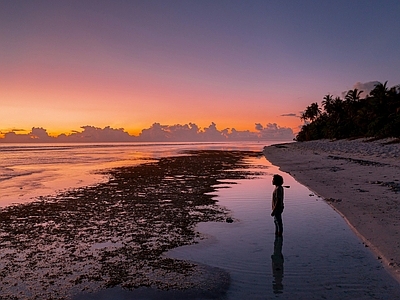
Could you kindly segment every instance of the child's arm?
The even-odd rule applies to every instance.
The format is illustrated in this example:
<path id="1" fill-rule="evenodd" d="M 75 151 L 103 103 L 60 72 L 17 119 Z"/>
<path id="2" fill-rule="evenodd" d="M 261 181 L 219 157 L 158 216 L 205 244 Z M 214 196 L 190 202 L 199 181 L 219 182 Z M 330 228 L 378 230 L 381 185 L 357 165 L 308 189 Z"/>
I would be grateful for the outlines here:
<path id="1" fill-rule="evenodd" d="M 271 216 L 273 216 L 277 213 L 275 212 L 282 209 L 283 197 L 283 190 L 282 186 L 278 186 L 280 187 L 277 187 L 275 191 L 274 191 L 272 203 L 272 209 Z"/>

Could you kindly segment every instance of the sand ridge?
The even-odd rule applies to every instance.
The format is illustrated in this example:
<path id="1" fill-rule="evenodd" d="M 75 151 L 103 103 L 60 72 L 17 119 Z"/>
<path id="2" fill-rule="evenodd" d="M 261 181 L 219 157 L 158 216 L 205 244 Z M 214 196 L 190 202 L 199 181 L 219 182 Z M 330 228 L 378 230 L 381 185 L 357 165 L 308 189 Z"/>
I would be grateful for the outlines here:
<path id="1" fill-rule="evenodd" d="M 322 197 L 337 211 L 343 216 L 355 232 L 363 241 L 366 247 L 370 247 L 376 256 L 400 283 L 400 144 L 387 139 L 367 142 L 364 138 L 356 140 L 343 140 L 335 141 L 323 140 L 282 144 L 277 144 L 264 148 L 264 154 L 271 163 L 279 166 L 281 170 L 290 174 L 300 182 Z"/>

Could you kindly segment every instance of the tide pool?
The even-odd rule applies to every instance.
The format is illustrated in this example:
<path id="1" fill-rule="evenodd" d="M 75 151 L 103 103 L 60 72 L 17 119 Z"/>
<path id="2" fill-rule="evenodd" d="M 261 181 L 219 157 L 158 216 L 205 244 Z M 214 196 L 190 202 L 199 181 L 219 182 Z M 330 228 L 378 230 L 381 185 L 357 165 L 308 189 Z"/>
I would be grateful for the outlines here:
<path id="1" fill-rule="evenodd" d="M 226 189 L 219 189 L 217 195 L 220 205 L 225 206 L 233 211 L 234 223 L 200 223 L 197 229 L 207 237 L 205 241 L 195 245 L 181 247 L 168 252 L 168 256 L 180 259 L 186 259 L 226 270 L 231 274 L 231 285 L 225 299 L 400 299 L 400 286 L 387 272 L 380 262 L 350 229 L 344 219 L 325 202 L 306 187 L 295 181 L 289 174 L 281 172 L 264 158 L 254 159 L 248 163 L 265 166 L 268 174 L 252 180 L 242 180 Z M 284 178 L 285 193 L 285 209 L 283 215 L 284 233 L 282 239 L 275 237 L 273 219 L 271 215 L 272 174 L 281 174 Z"/>

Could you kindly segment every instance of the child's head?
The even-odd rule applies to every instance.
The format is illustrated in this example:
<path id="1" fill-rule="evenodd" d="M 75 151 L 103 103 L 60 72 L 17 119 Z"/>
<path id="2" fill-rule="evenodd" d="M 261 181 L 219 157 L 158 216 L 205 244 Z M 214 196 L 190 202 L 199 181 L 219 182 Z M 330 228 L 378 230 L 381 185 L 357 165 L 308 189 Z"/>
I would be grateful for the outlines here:
<path id="1" fill-rule="evenodd" d="M 279 175 L 275 174 L 274 176 L 273 174 L 273 179 L 272 184 L 278 186 L 282 185 L 283 183 L 283 177 Z"/>

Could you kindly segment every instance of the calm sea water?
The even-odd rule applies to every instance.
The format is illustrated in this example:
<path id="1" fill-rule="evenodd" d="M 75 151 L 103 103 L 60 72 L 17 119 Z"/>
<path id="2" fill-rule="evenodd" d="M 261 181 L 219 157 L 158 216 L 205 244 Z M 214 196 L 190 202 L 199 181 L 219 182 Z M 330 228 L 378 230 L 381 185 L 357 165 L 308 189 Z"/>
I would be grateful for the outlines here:
<path id="1" fill-rule="evenodd" d="M 267 174 L 252 180 L 242 180 L 226 189 L 219 189 L 216 194 L 220 204 L 230 209 L 235 219 L 234 223 L 200 223 L 197 229 L 209 238 L 198 244 L 175 249 L 165 254 L 171 257 L 190 260 L 227 270 L 231 274 L 232 282 L 225 299 L 400 299 L 400 286 L 384 269 L 378 259 L 361 242 L 337 213 L 321 199 L 314 195 L 307 187 L 303 186 L 262 157 L 249 160 L 249 164 L 265 165 Z M 97 170 L 117 166 L 138 164 L 147 159 L 176 154 L 185 149 L 237 149 L 261 151 L 265 143 L 252 143 L 186 144 L 131 144 L 27 145 L 0 145 L 0 206 L 29 201 L 34 197 L 49 194 L 61 190 L 94 183 L 105 179 L 93 173 Z M 284 235 L 283 239 L 275 239 L 273 220 L 270 216 L 270 204 L 272 191 L 271 176 L 276 173 L 281 174 L 289 188 L 285 188 Z M 104 291 L 93 296 L 97 299 L 147 299 L 137 298 L 137 294 L 115 289 L 111 292 Z"/>
<path id="2" fill-rule="evenodd" d="M 149 159 L 178 154 L 181 150 L 195 149 L 240 149 L 261 150 L 264 144 L 254 143 L 235 144 L 231 143 L 120 143 L 116 144 L 108 143 L 100 144 L 0 144 L 0 207 L 16 203 L 21 203 L 32 201 L 35 197 L 52 194 L 61 190 L 94 184 L 107 179 L 95 171 L 113 167 L 133 165 L 141 163 Z"/>

